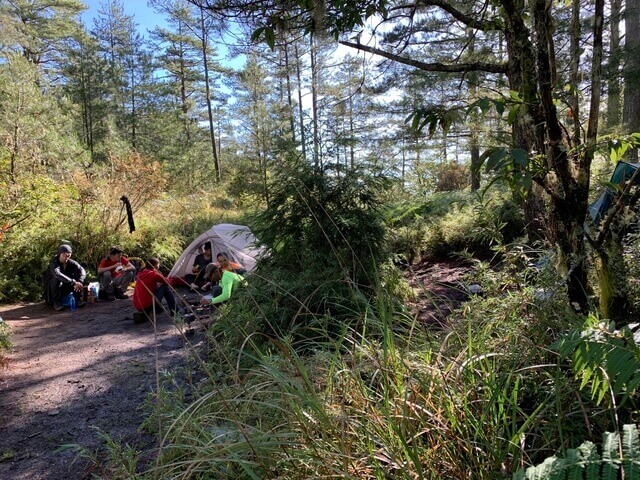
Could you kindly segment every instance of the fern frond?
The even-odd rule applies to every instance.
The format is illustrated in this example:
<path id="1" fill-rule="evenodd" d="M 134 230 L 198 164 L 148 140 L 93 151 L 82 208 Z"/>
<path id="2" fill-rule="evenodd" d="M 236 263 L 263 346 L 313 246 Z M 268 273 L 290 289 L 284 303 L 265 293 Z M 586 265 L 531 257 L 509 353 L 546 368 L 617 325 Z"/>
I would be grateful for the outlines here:
<path id="1" fill-rule="evenodd" d="M 586 480 L 598 480 L 600 475 L 600 456 L 597 448 L 595 444 L 589 441 L 587 441 L 578 447 L 578 449 L 581 453 L 585 466 L 585 476 Z"/>
<path id="2" fill-rule="evenodd" d="M 572 331 L 552 345 L 561 355 L 572 359 L 574 375 L 580 380 L 580 390 L 589 386 L 591 393 L 591 397 L 598 404 L 602 403 L 605 397 L 611 392 L 616 396 L 622 396 L 615 401 L 620 405 L 640 387 L 640 349 L 636 344 L 633 338 L 633 333 L 626 327 L 620 330 L 615 330 L 615 325 L 595 324 L 591 318 L 582 331 Z"/>
<path id="3" fill-rule="evenodd" d="M 569 480 L 583 480 L 583 472 L 584 466 L 581 451 L 577 449 L 569 449 L 566 454 L 565 469 L 565 476 L 561 477 Z"/>
<path id="4" fill-rule="evenodd" d="M 563 457 L 555 455 L 544 460 L 541 464 L 517 471 L 513 476 L 513 480 L 618 480 L 620 471 L 622 466 L 625 480 L 640 480 L 640 435 L 637 425 L 623 425 L 622 441 L 618 432 L 605 432 L 603 436 L 602 455 L 598 455 L 598 448 L 590 441 L 585 442 L 575 449 L 568 449 Z"/>
<path id="5" fill-rule="evenodd" d="M 618 471 L 620 467 L 619 454 L 619 436 L 617 432 L 605 432 L 603 436 L 603 446 L 602 459 L 603 463 L 602 470 L 602 480 L 617 480 L 618 476 Z"/>
<path id="6" fill-rule="evenodd" d="M 623 468 L 625 475 L 625 480 L 640 480 L 640 440 L 637 426 L 632 424 L 623 426 L 622 444 L 623 458 Z"/>

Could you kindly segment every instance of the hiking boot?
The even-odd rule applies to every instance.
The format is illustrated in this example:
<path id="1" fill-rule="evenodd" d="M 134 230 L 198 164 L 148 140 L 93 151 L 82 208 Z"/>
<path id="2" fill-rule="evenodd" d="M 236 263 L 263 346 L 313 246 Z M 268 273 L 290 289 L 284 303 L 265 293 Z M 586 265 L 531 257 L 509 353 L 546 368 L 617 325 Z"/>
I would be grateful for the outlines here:
<path id="1" fill-rule="evenodd" d="M 117 298 L 113 295 L 107 295 L 105 300 L 110 302 L 115 300 Z"/>
<path id="2" fill-rule="evenodd" d="M 54 310 L 57 311 L 62 311 L 66 308 L 64 306 L 59 303 L 55 303 L 53 306 Z"/>
<path id="3" fill-rule="evenodd" d="M 124 293 L 119 291 L 120 290 L 116 290 L 114 293 L 116 299 L 128 299 L 129 297 L 125 294 Z"/>
<path id="4" fill-rule="evenodd" d="M 86 306 L 87 304 L 87 302 L 83 301 L 80 301 L 76 302 L 76 308 L 82 308 Z"/>

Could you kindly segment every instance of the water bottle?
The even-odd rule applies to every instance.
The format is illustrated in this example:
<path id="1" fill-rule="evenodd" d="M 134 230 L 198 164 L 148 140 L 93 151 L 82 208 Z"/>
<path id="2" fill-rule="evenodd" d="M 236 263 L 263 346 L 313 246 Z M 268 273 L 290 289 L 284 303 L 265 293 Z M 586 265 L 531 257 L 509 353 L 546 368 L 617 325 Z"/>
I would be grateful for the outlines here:
<path id="1" fill-rule="evenodd" d="M 74 296 L 72 294 L 69 300 L 69 306 L 71 311 L 75 311 L 76 309 L 76 301 Z"/>

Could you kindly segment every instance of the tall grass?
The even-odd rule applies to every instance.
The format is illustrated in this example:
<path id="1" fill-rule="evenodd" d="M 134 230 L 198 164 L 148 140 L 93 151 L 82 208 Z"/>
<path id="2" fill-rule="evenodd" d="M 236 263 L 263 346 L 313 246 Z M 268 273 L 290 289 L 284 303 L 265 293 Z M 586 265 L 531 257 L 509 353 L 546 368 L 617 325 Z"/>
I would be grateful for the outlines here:
<path id="1" fill-rule="evenodd" d="M 357 194 L 359 201 L 375 202 L 377 194 L 356 176 L 337 179 L 318 177 L 318 173 L 303 169 L 294 173 L 305 178 L 281 182 L 266 213 L 258 218 L 257 229 L 272 248 L 270 259 L 248 278 L 250 285 L 219 313 L 209 330 L 210 346 L 206 380 L 194 387 L 192 399 L 160 389 L 149 424 L 158 425 L 159 451 L 155 465 L 146 473 L 151 478 L 217 478 L 304 479 L 308 478 L 481 479 L 507 478 L 522 467 L 542 461 L 558 449 L 576 447 L 573 443 L 590 437 L 598 428 L 590 415 L 599 413 L 548 347 L 576 319 L 555 294 L 539 295 L 531 282 L 549 282 L 544 274 L 530 276 L 521 251 L 512 255 L 502 244 L 500 259 L 514 264 L 497 270 L 477 262 L 473 280 L 482 284 L 485 297 L 474 297 L 448 317 L 443 329 L 431 330 L 399 306 L 398 295 L 409 295 L 397 270 L 385 262 L 379 232 L 380 210 L 363 208 L 343 210 L 339 206 L 349 204 L 349 195 Z M 354 227 L 349 236 L 343 236 L 341 225 Z M 491 239 L 504 236 L 496 228 Z M 349 243 L 354 234 L 359 242 Z"/>
<path id="2" fill-rule="evenodd" d="M 534 459 L 543 459 L 557 447 L 565 427 L 558 418 L 566 418 L 574 392 L 550 350 L 541 351 L 534 342 L 548 336 L 549 319 L 537 333 L 535 314 L 550 307 L 537 305 L 533 296 L 506 298 L 508 305 L 501 310 L 494 301 L 477 300 L 472 311 L 462 309 L 451 329 L 436 334 L 383 304 L 372 305 L 362 314 L 358 329 L 347 327 L 339 337 L 324 337 L 300 352 L 292 338 L 273 336 L 254 341 L 263 334 L 246 335 L 242 324 L 221 320 L 228 336 L 245 339 L 231 355 L 225 344 L 226 355 L 236 361 L 218 365 L 217 380 L 202 387 L 192 402 L 173 401 L 170 411 L 165 413 L 160 451 L 156 465 L 147 473 L 153 478 L 426 478 L 505 478 Z M 556 330 L 564 321 L 556 315 Z M 492 309 L 495 315 L 488 317 L 484 308 Z"/>

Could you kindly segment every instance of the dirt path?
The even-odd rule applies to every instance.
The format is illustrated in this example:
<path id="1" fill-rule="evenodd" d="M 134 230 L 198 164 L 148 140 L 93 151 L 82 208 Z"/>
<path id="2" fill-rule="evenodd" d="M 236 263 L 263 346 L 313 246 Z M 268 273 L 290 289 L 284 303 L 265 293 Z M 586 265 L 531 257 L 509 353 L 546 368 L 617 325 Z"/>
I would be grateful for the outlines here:
<path id="1" fill-rule="evenodd" d="M 137 430 L 145 416 L 139 407 L 156 385 L 156 364 L 161 369 L 182 365 L 191 347 L 203 343 L 202 333 L 184 337 L 167 314 L 159 314 L 157 321 L 157 335 L 151 322 L 139 325 L 133 324 L 131 299 L 91 304 L 82 309 L 57 313 L 42 303 L 17 306 L 0 306 L 0 315 L 12 328 L 14 349 L 8 356 L 8 362 L 0 371 L 0 480 L 6 480 L 72 480 L 90 478 L 91 470 L 86 461 L 76 460 L 76 454 L 70 451 L 57 451 L 62 444 L 78 444 L 96 452 L 102 443 L 96 432 L 95 427 L 130 445 L 152 447 L 152 439 Z"/>

